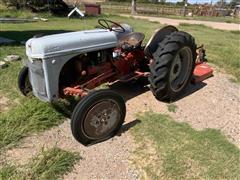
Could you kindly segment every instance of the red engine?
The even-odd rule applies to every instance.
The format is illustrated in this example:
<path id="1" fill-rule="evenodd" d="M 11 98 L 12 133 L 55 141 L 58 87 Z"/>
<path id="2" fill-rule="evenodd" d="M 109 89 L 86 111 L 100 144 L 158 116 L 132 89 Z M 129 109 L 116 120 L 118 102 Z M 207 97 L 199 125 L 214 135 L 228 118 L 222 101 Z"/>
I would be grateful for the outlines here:
<path id="1" fill-rule="evenodd" d="M 141 67 L 141 63 L 144 63 L 145 59 L 145 56 L 143 50 L 139 49 L 138 49 L 131 51 L 125 51 L 121 48 L 118 48 L 114 50 L 113 54 L 115 54 L 113 58 L 113 63 L 114 65 L 120 73 L 121 76 L 128 75 L 126 74 L 132 73 L 135 71 L 139 71 Z"/>
<path id="2" fill-rule="evenodd" d="M 125 82 L 130 80 L 139 78 L 141 76 L 147 76 L 141 69 L 142 66 L 147 64 L 147 60 L 142 49 L 141 48 L 133 49 L 129 51 L 122 48 L 117 48 L 112 51 L 107 53 L 103 51 L 104 57 L 100 57 L 101 61 L 96 61 L 97 65 L 93 63 L 95 62 L 91 62 L 91 58 L 87 58 L 87 56 L 81 57 L 81 61 L 76 61 L 75 65 L 75 69 L 77 69 L 78 76 L 86 80 L 79 83 L 81 85 L 66 87 L 63 89 L 65 95 L 77 95 L 82 96 L 86 95 L 83 89 L 92 89 L 105 82 L 112 82 L 117 80 Z M 86 58 L 86 60 L 83 59 Z"/>

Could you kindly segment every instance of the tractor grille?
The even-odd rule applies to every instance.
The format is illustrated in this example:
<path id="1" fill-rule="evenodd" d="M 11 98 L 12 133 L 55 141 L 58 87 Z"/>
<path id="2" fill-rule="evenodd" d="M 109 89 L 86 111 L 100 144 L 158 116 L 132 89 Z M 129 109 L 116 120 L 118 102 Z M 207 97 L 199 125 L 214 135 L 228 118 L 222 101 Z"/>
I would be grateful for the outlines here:
<path id="1" fill-rule="evenodd" d="M 40 60 L 34 60 L 33 62 L 29 62 L 28 64 L 30 75 L 30 80 L 33 90 L 34 95 L 43 100 L 47 98 L 46 88 L 44 76 L 44 73 L 42 65 L 42 61 Z"/>

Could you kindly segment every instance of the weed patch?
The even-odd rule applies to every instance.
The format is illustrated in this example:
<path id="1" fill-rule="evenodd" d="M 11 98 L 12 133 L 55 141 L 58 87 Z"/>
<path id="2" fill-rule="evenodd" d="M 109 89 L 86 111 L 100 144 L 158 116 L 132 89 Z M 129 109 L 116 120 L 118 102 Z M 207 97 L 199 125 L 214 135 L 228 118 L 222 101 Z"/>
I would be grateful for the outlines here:
<path id="1" fill-rule="evenodd" d="M 178 107 L 176 107 L 178 106 L 172 103 L 171 103 L 167 105 L 168 111 L 171 112 L 176 113 Z"/>
<path id="2" fill-rule="evenodd" d="M 48 150 L 44 150 L 40 153 L 28 163 L 24 165 L 17 167 L 9 164 L 4 166 L 0 169 L 0 175 L 3 180 L 16 179 L 40 179 L 44 180 L 53 179 L 57 179 L 61 177 L 68 172 L 70 172 L 73 168 L 74 164 L 80 159 L 80 156 L 76 153 L 69 152 L 55 147 L 53 148 Z"/>
<path id="3" fill-rule="evenodd" d="M 34 132 L 39 132 L 50 128 L 54 126 L 58 125 L 64 121 L 62 115 L 55 111 L 49 104 L 43 103 L 38 100 L 34 98 L 27 99 L 21 104 L 4 113 L 1 113 L 0 120 L 0 149 L 8 145 L 12 145 L 18 143 L 20 139 Z"/>

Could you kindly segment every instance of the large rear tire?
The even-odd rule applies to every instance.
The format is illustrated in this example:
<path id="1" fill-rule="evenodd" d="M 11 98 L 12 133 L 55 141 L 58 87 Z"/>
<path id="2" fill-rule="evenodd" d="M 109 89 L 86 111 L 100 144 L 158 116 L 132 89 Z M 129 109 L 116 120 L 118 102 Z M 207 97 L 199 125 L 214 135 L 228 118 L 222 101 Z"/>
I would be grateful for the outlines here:
<path id="1" fill-rule="evenodd" d="M 118 94 L 110 90 L 104 89 L 106 90 L 98 90 L 91 93 L 85 97 L 78 103 L 73 112 L 71 119 L 71 128 L 73 136 L 76 140 L 84 145 L 87 145 L 103 141 L 110 138 L 116 134 L 119 130 L 124 122 L 126 111 L 125 103 L 123 98 Z"/>
<path id="2" fill-rule="evenodd" d="M 188 84 L 191 79 L 195 65 L 196 53 L 196 46 L 194 38 L 189 34 L 185 32 L 179 32 L 173 32 L 162 41 L 159 45 L 156 51 L 153 55 L 153 61 L 150 66 L 150 73 L 149 80 L 151 89 L 153 93 L 158 100 L 166 100 L 170 101 L 175 99 L 179 95 L 180 95 L 185 88 Z"/>

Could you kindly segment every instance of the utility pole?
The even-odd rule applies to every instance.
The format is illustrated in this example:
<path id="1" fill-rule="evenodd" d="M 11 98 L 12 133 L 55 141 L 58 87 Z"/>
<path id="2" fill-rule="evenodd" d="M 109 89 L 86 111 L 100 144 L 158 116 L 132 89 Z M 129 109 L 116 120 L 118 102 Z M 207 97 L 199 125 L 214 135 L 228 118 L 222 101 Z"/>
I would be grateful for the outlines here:
<path id="1" fill-rule="evenodd" d="M 183 10 L 183 16 L 186 16 L 187 6 L 188 1 L 187 0 L 183 0 L 184 5 Z"/>
<path id="2" fill-rule="evenodd" d="M 137 0 L 132 0 L 132 7 L 131 14 L 133 15 L 137 14 L 136 1 Z"/>
<path id="3" fill-rule="evenodd" d="M 221 8 L 223 8 L 223 6 L 224 0 L 221 0 Z"/>

